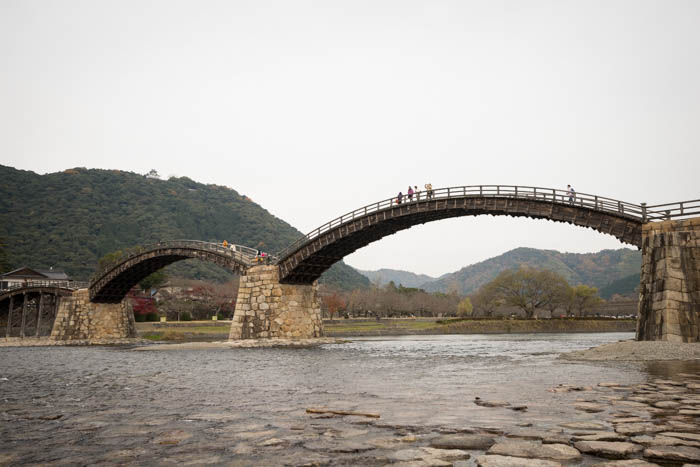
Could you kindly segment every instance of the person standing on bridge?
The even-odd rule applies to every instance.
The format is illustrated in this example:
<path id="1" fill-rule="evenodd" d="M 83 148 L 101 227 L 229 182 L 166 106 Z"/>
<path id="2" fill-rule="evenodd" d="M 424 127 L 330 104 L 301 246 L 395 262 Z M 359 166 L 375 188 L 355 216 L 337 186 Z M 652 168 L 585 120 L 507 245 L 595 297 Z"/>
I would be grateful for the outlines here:
<path id="1" fill-rule="evenodd" d="M 420 191 L 417 186 L 414 186 L 414 192 L 416 196 L 416 200 L 419 201 L 420 201 Z"/>
<path id="2" fill-rule="evenodd" d="M 226 248 L 228 247 L 228 243 L 227 240 L 224 240 L 223 243 L 223 247 Z"/>
<path id="3" fill-rule="evenodd" d="M 402 202 L 403 195 L 401 191 L 400 191 L 397 196 L 396 204 L 401 204 Z"/>
<path id="4" fill-rule="evenodd" d="M 413 196 L 414 192 L 413 188 L 409 185 L 409 187 L 407 193 L 408 201 L 411 202 L 413 201 Z"/>
<path id="5" fill-rule="evenodd" d="M 431 199 L 433 195 L 432 184 L 430 183 L 426 183 L 425 186 L 426 191 L 427 195 L 427 199 Z"/>
<path id="6" fill-rule="evenodd" d="M 575 195 L 575 191 L 571 185 L 567 185 L 567 193 L 569 201 L 569 204 L 574 204 Z"/>

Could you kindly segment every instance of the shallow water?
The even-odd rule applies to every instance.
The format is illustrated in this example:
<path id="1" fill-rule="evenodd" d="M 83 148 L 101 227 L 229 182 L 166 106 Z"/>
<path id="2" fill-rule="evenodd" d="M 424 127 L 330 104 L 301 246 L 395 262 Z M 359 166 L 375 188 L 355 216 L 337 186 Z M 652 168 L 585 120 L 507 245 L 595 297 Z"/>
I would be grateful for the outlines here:
<path id="1" fill-rule="evenodd" d="M 572 405 L 580 393 L 548 393 L 547 389 L 563 383 L 584 386 L 610 381 L 631 385 L 659 377 L 669 378 L 678 373 L 700 373 L 700 364 L 687 362 L 643 363 L 582 363 L 557 360 L 557 354 L 634 337 L 629 333 L 597 334 L 452 335 L 354 339 L 351 343 L 303 349 L 218 349 L 135 352 L 125 348 L 77 347 L 0 348 L 0 464 L 54 463 L 75 464 L 169 464 L 302 465 L 306 463 L 341 465 L 382 465 L 390 461 L 398 436 L 414 433 L 426 438 L 441 433 L 480 428 L 509 431 L 526 422 L 539 429 L 551 428 L 567 420 L 597 420 L 600 415 L 577 412 Z M 351 417 L 322 418 L 304 411 L 314 407 L 377 413 L 382 418 Z M 501 400 L 529 406 L 526 412 L 477 406 L 473 402 L 475 398 Z"/>

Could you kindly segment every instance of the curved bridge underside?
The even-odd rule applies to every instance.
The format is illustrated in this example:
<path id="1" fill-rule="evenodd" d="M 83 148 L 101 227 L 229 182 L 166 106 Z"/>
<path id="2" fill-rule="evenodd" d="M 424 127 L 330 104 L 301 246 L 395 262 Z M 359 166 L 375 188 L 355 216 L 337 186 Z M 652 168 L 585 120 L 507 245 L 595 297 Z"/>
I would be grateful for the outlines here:
<path id="1" fill-rule="evenodd" d="M 642 218 L 635 215 L 596 209 L 596 205 L 571 205 L 566 202 L 549 199 L 535 199 L 469 195 L 464 197 L 456 196 L 445 199 L 425 199 L 388 207 L 365 215 L 360 215 L 347 222 L 341 223 L 308 240 L 280 257 L 280 283 L 310 284 L 333 264 L 352 252 L 384 237 L 416 225 L 451 217 L 485 215 L 502 215 L 552 220 L 589 228 L 618 238 L 622 242 L 641 248 Z"/>
<path id="2" fill-rule="evenodd" d="M 195 244 L 172 244 L 164 243 L 148 247 L 97 273 L 91 281 L 89 287 L 90 301 L 97 303 L 119 303 L 133 287 L 150 274 L 168 265 L 178 261 L 194 258 L 217 264 L 236 273 L 244 274 L 251 262 L 248 256 L 237 251 L 222 247 L 219 245 L 202 242 Z"/>

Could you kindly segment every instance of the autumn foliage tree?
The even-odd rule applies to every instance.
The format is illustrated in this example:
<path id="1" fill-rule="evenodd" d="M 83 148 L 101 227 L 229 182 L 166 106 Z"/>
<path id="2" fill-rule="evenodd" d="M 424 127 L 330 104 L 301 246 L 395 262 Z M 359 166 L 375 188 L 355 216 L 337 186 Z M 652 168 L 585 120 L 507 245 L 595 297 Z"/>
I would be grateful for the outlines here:
<path id="1" fill-rule="evenodd" d="M 333 316 L 340 310 L 346 308 L 346 301 L 336 292 L 331 293 L 331 294 L 323 296 L 322 299 L 324 305 L 328 312 L 330 319 L 333 319 Z"/>

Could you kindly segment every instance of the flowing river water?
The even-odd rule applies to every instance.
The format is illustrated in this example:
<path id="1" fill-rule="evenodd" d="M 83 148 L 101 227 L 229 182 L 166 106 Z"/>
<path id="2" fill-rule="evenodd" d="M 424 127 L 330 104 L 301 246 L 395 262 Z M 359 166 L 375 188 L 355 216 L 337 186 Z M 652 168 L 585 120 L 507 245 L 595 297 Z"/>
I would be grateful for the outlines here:
<path id="1" fill-rule="evenodd" d="M 354 339 L 348 343 L 306 348 L 213 349 L 136 352 L 126 347 L 21 347 L 0 349 L 0 464 L 131 465 L 385 465 L 402 459 L 395 454 L 405 448 L 424 445 L 439 434 L 475 431 L 502 435 L 531 425 L 533 429 L 551 430 L 568 421 L 598 421 L 601 415 L 578 411 L 572 406 L 581 393 L 547 391 L 556 385 L 594 386 L 603 381 L 630 385 L 683 373 L 700 373 L 698 363 L 574 362 L 557 359 L 558 354 L 634 337 L 627 333 L 600 334 L 452 335 Z M 309 407 L 379 414 L 380 418 L 306 413 Z M 528 406 L 524 411 L 475 405 L 475 397 Z M 474 452 L 469 460 L 456 461 L 454 465 L 474 465 Z M 578 465 L 589 465 L 593 460 L 586 458 Z"/>

